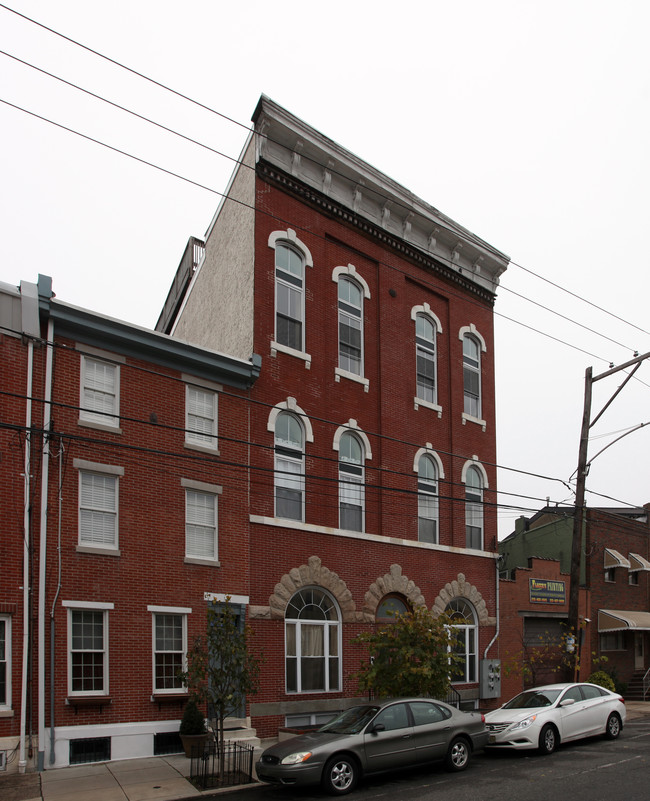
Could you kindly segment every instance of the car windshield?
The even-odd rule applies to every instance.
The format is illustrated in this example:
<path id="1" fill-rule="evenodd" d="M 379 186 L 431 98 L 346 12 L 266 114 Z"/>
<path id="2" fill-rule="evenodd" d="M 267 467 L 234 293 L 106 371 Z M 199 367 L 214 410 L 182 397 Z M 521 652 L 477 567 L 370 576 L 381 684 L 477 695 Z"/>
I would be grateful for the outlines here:
<path id="1" fill-rule="evenodd" d="M 344 711 L 319 729 L 320 732 L 334 733 L 339 734 L 354 734 L 359 733 L 376 714 L 380 707 L 375 705 L 366 705 L 351 708 Z"/>
<path id="2" fill-rule="evenodd" d="M 560 693 L 560 689 L 538 689 L 523 692 L 512 699 L 503 706 L 504 709 L 540 708 L 552 705 L 557 699 Z"/>

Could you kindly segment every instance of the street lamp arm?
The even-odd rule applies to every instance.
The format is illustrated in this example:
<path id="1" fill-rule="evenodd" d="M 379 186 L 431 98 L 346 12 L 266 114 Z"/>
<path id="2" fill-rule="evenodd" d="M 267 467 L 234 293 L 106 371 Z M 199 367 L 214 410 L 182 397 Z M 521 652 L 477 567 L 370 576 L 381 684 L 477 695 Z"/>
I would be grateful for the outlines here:
<path id="1" fill-rule="evenodd" d="M 609 443 L 591 458 L 584 467 L 588 470 L 594 460 L 606 450 L 613 445 L 625 437 L 634 432 L 647 425 L 648 425 L 649 422 L 641 423 L 624 433 Z"/>

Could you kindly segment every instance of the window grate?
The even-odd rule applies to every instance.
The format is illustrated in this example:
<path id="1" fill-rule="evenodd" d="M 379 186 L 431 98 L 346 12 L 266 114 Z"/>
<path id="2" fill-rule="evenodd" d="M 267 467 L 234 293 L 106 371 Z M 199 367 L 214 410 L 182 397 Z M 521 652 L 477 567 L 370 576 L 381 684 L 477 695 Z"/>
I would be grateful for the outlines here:
<path id="1" fill-rule="evenodd" d="M 154 747 L 153 752 L 154 756 L 159 756 L 179 753 L 183 752 L 183 746 L 178 731 L 172 732 L 164 732 L 154 734 Z"/>
<path id="2" fill-rule="evenodd" d="M 70 740 L 70 747 L 69 762 L 71 765 L 105 761 L 110 761 L 111 757 L 111 737 L 104 737 L 100 738 L 89 738 Z"/>

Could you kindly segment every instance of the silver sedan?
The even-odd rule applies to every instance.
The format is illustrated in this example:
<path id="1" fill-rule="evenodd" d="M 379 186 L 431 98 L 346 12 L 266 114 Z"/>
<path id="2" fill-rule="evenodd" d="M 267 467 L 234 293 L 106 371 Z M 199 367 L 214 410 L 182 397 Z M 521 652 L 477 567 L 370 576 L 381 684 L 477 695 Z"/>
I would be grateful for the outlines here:
<path id="1" fill-rule="evenodd" d="M 263 781 L 287 785 L 321 784 L 332 795 L 342 795 L 353 790 L 363 774 L 377 773 L 442 760 L 449 771 L 460 771 L 466 769 L 473 751 L 484 747 L 488 737 L 483 715 L 476 712 L 462 712 L 442 702 L 431 699 L 413 698 L 365 704 L 346 710 L 316 731 L 279 742 L 265 750 L 256 765 L 257 777 Z"/>

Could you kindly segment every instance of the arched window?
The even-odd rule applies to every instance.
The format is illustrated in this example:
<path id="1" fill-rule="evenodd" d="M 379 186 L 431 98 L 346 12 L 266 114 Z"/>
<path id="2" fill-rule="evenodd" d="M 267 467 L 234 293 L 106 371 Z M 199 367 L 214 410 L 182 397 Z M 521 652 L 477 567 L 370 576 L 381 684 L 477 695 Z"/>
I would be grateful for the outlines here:
<path id="1" fill-rule="evenodd" d="M 275 338 L 277 343 L 297 351 L 304 351 L 304 259 L 300 251 L 285 242 L 279 241 L 275 243 L 276 309 L 276 333 Z"/>
<path id="2" fill-rule="evenodd" d="M 452 682 L 461 683 L 469 683 L 477 681 L 477 631 L 475 611 L 471 603 L 464 598 L 457 597 L 451 600 L 445 610 L 451 621 L 457 641 L 453 650 L 460 658 L 458 662 L 452 665 Z"/>
<path id="3" fill-rule="evenodd" d="M 439 531 L 438 471 L 434 461 L 429 455 L 422 455 L 418 462 L 418 538 L 420 542 L 438 543 Z"/>
<path id="4" fill-rule="evenodd" d="M 341 685 L 340 630 L 340 617 L 338 608 L 332 597 L 322 589 L 314 587 L 305 587 L 294 594 L 286 608 L 285 619 L 285 641 L 286 691 L 290 693 L 338 691 Z"/>
<path id="5" fill-rule="evenodd" d="M 302 521 L 304 517 L 304 432 L 302 424 L 296 416 L 287 412 L 278 413 L 275 423 L 275 511 L 276 517 Z"/>
<path id="6" fill-rule="evenodd" d="M 383 597 L 377 607 L 376 614 L 376 622 L 382 624 L 388 624 L 393 623 L 398 615 L 406 614 L 410 609 L 401 595 L 390 594 Z"/>
<path id="7" fill-rule="evenodd" d="M 481 364 L 480 359 L 481 347 L 477 338 L 469 334 L 463 334 L 463 367 L 464 389 L 464 413 L 476 419 L 481 419 Z"/>
<path id="8" fill-rule="evenodd" d="M 339 340 L 339 368 L 345 371 L 359 376 L 363 376 L 363 290 L 358 283 L 341 274 L 338 279 L 338 318 Z"/>
<path id="9" fill-rule="evenodd" d="M 341 529 L 360 532 L 364 530 L 365 494 L 364 488 L 365 478 L 364 464 L 365 460 L 363 443 L 354 433 L 346 432 L 341 435 L 339 445 L 339 525 Z"/>
<path id="10" fill-rule="evenodd" d="M 483 480 L 480 470 L 475 466 L 471 466 L 466 470 L 465 481 L 466 486 L 465 495 L 466 539 L 466 548 L 483 549 L 483 532 L 484 528 L 483 509 Z"/>
<path id="11" fill-rule="evenodd" d="M 416 352 L 417 398 L 432 404 L 437 404 L 436 359 L 436 326 L 429 316 L 422 314 L 416 314 Z"/>

